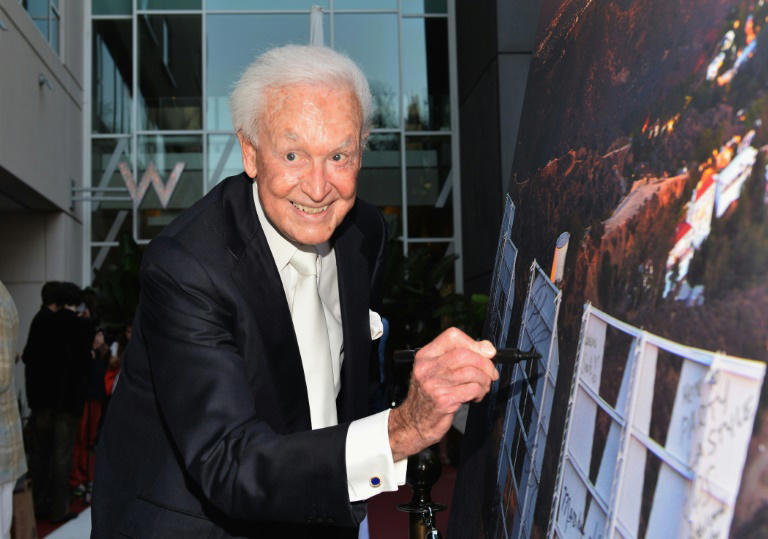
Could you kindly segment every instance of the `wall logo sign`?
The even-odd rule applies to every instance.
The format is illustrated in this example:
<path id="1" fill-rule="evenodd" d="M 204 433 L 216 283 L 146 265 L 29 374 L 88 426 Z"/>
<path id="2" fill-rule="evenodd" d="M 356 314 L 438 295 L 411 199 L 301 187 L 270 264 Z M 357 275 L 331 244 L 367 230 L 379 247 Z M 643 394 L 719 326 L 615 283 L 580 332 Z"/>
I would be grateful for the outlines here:
<path id="1" fill-rule="evenodd" d="M 128 164 L 121 161 L 118 165 L 119 170 L 132 199 L 134 208 L 138 208 L 143 200 L 151 184 L 152 185 L 163 209 L 166 209 L 172 195 L 178 183 L 186 165 L 186 162 L 177 162 L 174 166 L 165 185 L 161 179 L 153 162 L 149 164 L 137 185 L 133 176 L 131 169 Z"/>

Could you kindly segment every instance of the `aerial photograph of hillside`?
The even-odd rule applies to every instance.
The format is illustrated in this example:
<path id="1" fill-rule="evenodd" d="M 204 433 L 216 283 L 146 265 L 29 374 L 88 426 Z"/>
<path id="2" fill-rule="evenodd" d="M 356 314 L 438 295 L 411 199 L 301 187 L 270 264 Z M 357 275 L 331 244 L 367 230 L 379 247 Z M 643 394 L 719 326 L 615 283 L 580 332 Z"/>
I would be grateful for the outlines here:
<path id="1" fill-rule="evenodd" d="M 517 210 L 512 238 L 519 249 L 515 297 L 524 297 L 529 263 L 551 264 L 556 239 L 563 231 L 570 234 L 558 324 L 561 363 L 535 518 L 538 530 L 546 532 L 584 302 L 588 302 L 617 318 L 678 343 L 768 363 L 768 158 L 768 3 L 761 0 L 543 0 L 509 189 Z M 768 532 L 768 389 L 764 386 L 731 530 L 734 537 L 764 537 Z M 657 369 L 657 387 L 674 390 L 677 375 L 674 365 Z M 662 441 L 667 432 L 653 433 L 658 417 L 651 424 L 651 436 Z M 646 473 L 646 481 L 654 482 L 653 471 Z"/>

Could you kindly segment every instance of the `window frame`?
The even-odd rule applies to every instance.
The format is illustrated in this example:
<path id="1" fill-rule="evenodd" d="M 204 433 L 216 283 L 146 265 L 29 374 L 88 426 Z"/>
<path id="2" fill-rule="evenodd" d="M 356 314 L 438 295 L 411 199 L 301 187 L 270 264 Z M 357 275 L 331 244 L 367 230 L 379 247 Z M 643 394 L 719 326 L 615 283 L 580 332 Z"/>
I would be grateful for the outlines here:
<path id="1" fill-rule="evenodd" d="M 408 254 L 409 246 L 418 248 L 423 243 L 445 244 L 446 254 L 458 254 L 454 267 L 455 291 L 463 292 L 463 280 L 460 159 L 459 148 L 459 120 L 455 14 L 455 0 L 447 0 L 447 11 L 443 13 L 417 13 L 404 11 L 404 0 L 396 0 L 397 9 L 334 9 L 334 0 L 328 0 L 323 12 L 327 17 L 329 46 L 335 49 L 335 15 L 360 14 L 395 14 L 397 18 L 397 52 L 399 75 L 398 86 L 398 125 L 384 128 L 373 128 L 372 134 L 394 134 L 400 138 L 400 158 L 401 190 L 399 223 L 402 231 L 398 236 L 404 255 Z M 447 19 L 447 52 L 450 126 L 432 131 L 407 129 L 402 109 L 403 91 L 404 20 L 425 18 Z M 408 228 L 407 165 L 406 139 L 415 136 L 443 135 L 450 136 L 451 169 L 450 174 L 450 194 L 446 191 L 446 195 L 451 197 L 453 234 L 448 237 L 410 237 Z M 208 9 L 208 0 L 202 0 L 200 9 L 140 9 L 138 0 L 132 0 L 131 14 L 93 14 L 90 1 L 85 2 L 87 39 L 85 55 L 86 85 L 91 96 L 93 62 L 90 39 L 94 20 L 128 19 L 132 21 L 132 60 L 133 84 L 130 139 L 134 150 L 129 164 L 135 178 L 138 172 L 136 159 L 137 137 L 150 133 L 138 128 L 137 108 L 139 99 L 137 70 L 138 54 L 137 23 L 140 18 L 147 15 L 200 15 L 201 29 L 202 129 L 183 132 L 190 135 L 202 135 L 202 171 L 203 193 L 208 193 L 213 183 L 210 178 L 209 145 L 212 136 L 232 133 L 209 127 L 207 113 L 207 16 L 219 14 L 310 14 L 312 10 L 292 10 L 238 9 L 234 10 Z M 96 138 L 110 138 L 123 135 L 91 133 L 91 107 L 84 107 L 86 117 L 84 123 L 87 143 L 84 152 L 85 163 L 89 163 L 92 143 Z M 89 228 L 84 234 L 87 248 L 83 248 L 84 266 L 84 283 L 92 280 L 91 253 L 93 245 Z M 139 237 L 135 215 L 133 221 L 134 238 L 139 243 L 148 243 L 146 239 Z M 89 214 L 83 224 L 90 225 L 91 202 L 85 202 L 84 212 Z M 84 167 L 86 187 L 91 188 L 90 167 Z M 181 134 L 181 132 L 160 130 L 151 132 L 157 135 Z"/>

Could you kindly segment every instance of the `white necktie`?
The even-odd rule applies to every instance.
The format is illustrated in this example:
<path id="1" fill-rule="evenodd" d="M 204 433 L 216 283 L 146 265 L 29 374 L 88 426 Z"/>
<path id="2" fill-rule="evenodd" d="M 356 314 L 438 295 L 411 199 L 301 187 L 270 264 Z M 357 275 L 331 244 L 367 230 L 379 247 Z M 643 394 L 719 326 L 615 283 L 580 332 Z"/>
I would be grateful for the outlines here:
<path id="1" fill-rule="evenodd" d="M 317 253 L 297 250 L 289 262 L 298 274 L 291 312 L 302 361 L 309 400 L 312 429 L 337 425 L 337 417 L 331 355 L 325 316 L 317 286 Z"/>

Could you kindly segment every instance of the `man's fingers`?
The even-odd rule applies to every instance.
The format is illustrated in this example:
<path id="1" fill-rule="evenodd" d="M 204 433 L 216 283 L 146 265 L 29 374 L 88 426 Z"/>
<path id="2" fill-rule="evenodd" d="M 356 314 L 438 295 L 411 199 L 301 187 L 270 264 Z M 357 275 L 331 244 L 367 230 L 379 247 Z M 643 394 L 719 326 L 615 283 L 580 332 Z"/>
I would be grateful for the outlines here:
<path id="1" fill-rule="evenodd" d="M 452 354 L 447 354 L 445 360 L 448 364 L 449 368 L 455 371 L 465 372 L 468 367 L 479 371 L 492 380 L 498 379 L 499 374 L 493 362 L 486 356 L 482 355 L 466 350 L 457 350 Z"/>
<path id="2" fill-rule="evenodd" d="M 406 400 L 412 413 L 411 422 L 418 423 L 423 431 L 429 431 L 433 422 L 438 422 L 447 414 L 453 414 L 461 403 L 481 400 L 488 392 L 493 381 L 498 379 L 499 374 L 490 358 L 495 355 L 495 349 L 489 341 L 477 342 L 456 328 L 451 328 L 443 333 L 417 353 L 412 372 L 411 390 Z"/>
<path id="3" fill-rule="evenodd" d="M 418 351 L 416 358 L 415 369 L 420 363 L 425 370 L 437 370 L 448 367 L 458 369 L 470 364 L 484 372 L 494 380 L 498 378 L 498 372 L 490 360 L 496 353 L 495 347 L 488 340 L 476 341 L 457 328 L 449 328 L 443 332 L 435 339 Z M 427 367 L 423 364 L 427 362 L 432 363 L 433 360 L 438 364 Z"/>
<path id="4" fill-rule="evenodd" d="M 459 349 L 435 358 L 422 357 L 417 359 L 413 368 L 413 378 L 428 394 L 438 389 L 451 388 L 464 384 L 473 382 L 490 387 L 491 382 L 498 379 L 499 374 L 492 362 L 487 358 L 465 349 Z"/>
<path id="5" fill-rule="evenodd" d="M 472 366 L 465 366 L 453 370 L 450 379 L 453 386 L 458 386 L 470 383 L 475 383 L 489 387 L 492 382 L 496 379 L 483 370 Z"/>
<path id="6" fill-rule="evenodd" d="M 473 382 L 466 383 L 449 387 L 443 386 L 427 392 L 411 402 L 413 415 L 411 417 L 415 423 L 422 423 L 425 428 L 438 418 L 448 414 L 453 414 L 461 404 L 472 401 L 480 401 L 488 392 L 490 388 L 490 382 Z"/>
<path id="7" fill-rule="evenodd" d="M 487 365 L 482 365 L 482 362 L 491 363 L 487 359 L 478 356 L 476 361 L 466 361 L 463 365 L 430 371 L 420 376 L 416 376 L 416 368 L 414 371 L 416 386 L 425 402 L 430 402 L 444 413 L 455 404 L 459 404 L 481 398 L 489 391 L 491 384 L 498 376 L 490 376 L 487 371 Z M 495 368 L 490 364 L 491 373 L 497 374 Z M 472 388 L 468 393 L 468 388 Z"/>
<path id="8" fill-rule="evenodd" d="M 418 359 L 414 367 L 415 372 L 422 371 L 426 375 L 439 376 L 453 379 L 463 373 L 471 373 L 468 369 L 472 369 L 493 380 L 497 379 L 499 374 L 492 361 L 485 356 L 477 354 L 473 351 L 466 349 L 456 349 L 435 358 L 428 358 Z M 468 380 L 457 380 L 453 383 L 461 383 Z M 472 372 L 471 377 L 477 374 Z"/>
<path id="9" fill-rule="evenodd" d="M 432 357 L 439 356 L 456 349 L 467 349 L 485 357 L 490 358 L 495 355 L 495 348 L 488 340 L 476 341 L 458 328 L 453 327 L 445 330 L 432 341 L 421 349 L 417 355 L 422 355 Z"/>
<path id="10" fill-rule="evenodd" d="M 458 386 L 454 389 L 456 398 L 459 402 L 459 405 L 471 401 L 478 402 L 484 398 L 491 386 L 474 382 L 469 383 Z"/>

